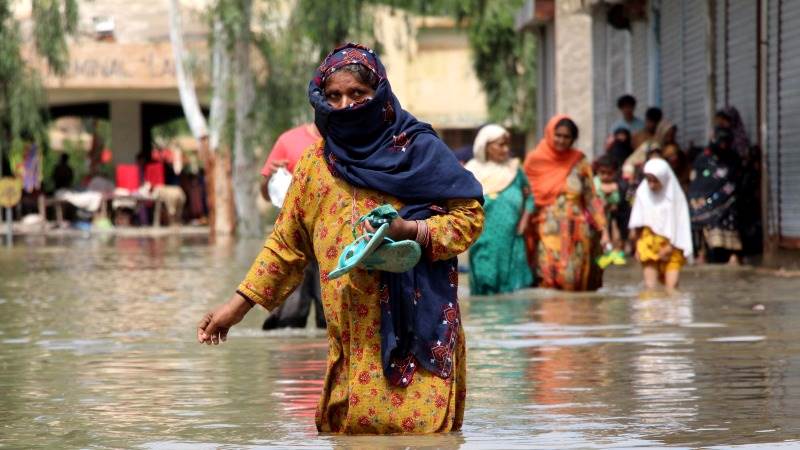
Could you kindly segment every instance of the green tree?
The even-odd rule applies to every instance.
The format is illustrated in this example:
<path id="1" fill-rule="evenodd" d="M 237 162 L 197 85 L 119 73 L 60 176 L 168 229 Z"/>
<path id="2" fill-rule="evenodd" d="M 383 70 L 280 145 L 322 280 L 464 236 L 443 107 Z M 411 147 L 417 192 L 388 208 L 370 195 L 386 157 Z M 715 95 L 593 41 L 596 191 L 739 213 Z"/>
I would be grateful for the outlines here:
<path id="1" fill-rule="evenodd" d="M 20 4 L 11 0 L 0 0 L 0 155 L 9 155 L 13 150 L 18 151 L 23 140 L 32 140 L 41 146 L 46 143 L 47 114 L 44 109 L 45 101 L 40 79 L 37 72 L 27 66 L 23 58 L 22 51 L 24 44 L 19 22 L 14 16 L 13 3 Z M 53 73 L 61 75 L 66 71 L 68 63 L 67 36 L 76 31 L 78 15 L 77 0 L 32 0 L 33 36 L 33 48 L 37 54 L 45 60 Z"/>
<path id="2" fill-rule="evenodd" d="M 531 33 L 518 33 L 515 28 L 515 16 L 523 1 L 495 1 L 489 2 L 473 1 L 476 5 L 472 19 L 465 22 L 473 54 L 473 64 L 477 75 L 487 95 L 490 119 L 507 125 L 519 131 L 527 130 L 535 123 L 536 113 L 536 41 Z M 454 11 L 457 15 L 462 12 Z"/>

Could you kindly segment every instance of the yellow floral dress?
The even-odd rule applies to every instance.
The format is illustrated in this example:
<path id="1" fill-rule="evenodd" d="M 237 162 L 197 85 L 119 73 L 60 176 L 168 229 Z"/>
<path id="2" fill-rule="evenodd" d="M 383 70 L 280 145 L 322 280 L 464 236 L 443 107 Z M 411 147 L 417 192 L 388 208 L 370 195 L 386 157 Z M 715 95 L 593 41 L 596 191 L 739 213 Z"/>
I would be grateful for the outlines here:
<path id="1" fill-rule="evenodd" d="M 552 204 L 539 208 L 533 216 L 526 237 L 530 265 L 536 275 L 540 287 L 553 288 L 569 291 L 586 291 L 595 290 L 601 287 L 603 271 L 595 261 L 603 252 L 600 244 L 602 231 L 606 226 L 606 219 L 602 202 L 596 193 L 591 166 L 585 157 L 575 164 L 568 176 L 563 190 Z"/>
<path id="2" fill-rule="evenodd" d="M 663 276 L 668 272 L 673 271 L 680 271 L 686 262 L 683 252 L 679 249 L 675 248 L 671 251 L 670 256 L 666 261 L 661 259 L 659 255 L 662 249 L 671 244 L 669 239 L 660 235 L 656 234 L 648 227 L 643 227 L 641 236 L 637 242 L 636 247 L 639 260 L 643 263 L 656 263 L 660 275 Z"/>
<path id="3" fill-rule="evenodd" d="M 332 175 L 323 157 L 323 141 L 306 151 L 296 167 L 293 182 L 273 231 L 238 289 L 240 293 L 270 310 L 276 308 L 301 281 L 304 267 L 313 256 L 319 262 L 323 304 L 326 318 L 329 349 L 323 390 L 316 414 L 317 429 L 321 432 L 352 433 L 420 433 L 447 432 L 460 429 L 463 418 L 466 389 L 466 368 L 464 333 L 459 321 L 453 373 L 447 380 L 422 369 L 415 371 L 413 382 L 406 388 L 391 386 L 383 374 L 381 362 L 380 328 L 381 322 L 380 273 L 357 269 L 338 279 L 329 280 L 328 275 L 336 266 L 341 251 L 353 240 L 352 227 L 360 217 L 379 205 L 389 203 L 399 210 L 404 205 L 395 198 L 379 192 L 354 187 Z M 480 234 L 483 226 L 483 210 L 476 200 L 451 200 L 445 203 L 448 213 L 427 219 L 431 242 L 425 256 L 432 260 L 450 259 L 465 251 Z"/>

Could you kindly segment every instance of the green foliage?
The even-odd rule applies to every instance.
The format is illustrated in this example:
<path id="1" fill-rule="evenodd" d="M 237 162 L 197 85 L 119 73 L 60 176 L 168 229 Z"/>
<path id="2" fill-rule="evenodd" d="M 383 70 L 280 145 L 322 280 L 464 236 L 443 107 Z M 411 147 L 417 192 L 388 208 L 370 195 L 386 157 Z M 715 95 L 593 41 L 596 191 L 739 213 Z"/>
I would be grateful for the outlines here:
<path id="1" fill-rule="evenodd" d="M 501 122 L 518 129 L 524 129 L 531 126 L 535 119 L 536 71 L 536 41 L 530 33 L 518 33 L 515 29 L 515 15 L 522 2 L 502 1 L 504 2 L 490 2 L 469 21 L 467 29 L 472 49 L 475 69 L 489 100 L 489 115 L 491 120 Z"/>
<path id="2" fill-rule="evenodd" d="M 375 48 L 378 43 L 372 31 L 373 27 L 372 15 L 367 13 L 371 2 L 367 0 L 330 0 L 326 1 L 308 0 L 298 0 L 292 18 L 293 25 L 302 34 L 302 38 L 317 49 L 317 60 L 324 58 L 330 50 L 339 45 L 348 41 L 358 41 Z"/>
<path id="3" fill-rule="evenodd" d="M 257 92 L 254 107 L 258 129 L 256 134 L 261 137 L 262 142 L 271 143 L 284 131 L 302 122 L 311 120 L 312 112 L 306 95 L 308 78 L 297 74 L 311 74 L 317 54 L 299 39 L 277 39 L 261 34 L 254 40 L 262 58 L 268 63 L 263 77 L 258 77 Z M 296 29 L 289 28 L 286 33 L 296 34 Z"/>
<path id="4" fill-rule="evenodd" d="M 254 108 L 261 141 L 269 145 L 284 131 L 302 122 L 310 121 L 313 115 L 307 97 L 308 82 L 316 66 L 332 47 L 349 39 L 375 43 L 372 33 L 373 20 L 363 13 L 364 0 L 332 0 L 325 2 L 309 0 L 298 0 L 289 18 L 281 8 L 266 8 L 257 19 L 261 32 L 253 37 L 261 57 L 266 64 L 264 76 L 258 77 L 257 96 Z"/>
<path id="5" fill-rule="evenodd" d="M 48 118 L 44 109 L 45 101 L 44 94 L 38 74 L 26 66 L 21 53 L 22 41 L 19 22 L 13 17 L 12 0 L 0 0 L 0 152 L 6 153 L 11 152 L 12 148 L 20 148 L 22 140 L 33 141 L 42 148 L 46 148 L 46 130 Z M 77 23 L 77 0 L 33 0 L 32 6 L 34 30 L 33 35 L 36 51 L 50 66 L 55 73 L 63 73 L 67 66 L 67 55 L 66 35 L 76 31 Z"/>
<path id="6" fill-rule="evenodd" d="M 225 39 L 231 49 L 235 41 L 234 38 L 249 30 L 244 25 L 250 23 L 250 7 L 249 9 L 250 0 L 217 0 L 212 9 L 212 17 L 220 18 L 224 27 L 225 36 L 221 37 Z"/>
<path id="7" fill-rule="evenodd" d="M 68 62 L 68 51 L 66 39 L 66 34 L 76 32 L 78 15 L 77 0 L 32 0 L 32 9 L 34 20 L 34 34 L 37 52 L 47 59 L 50 69 L 57 74 L 63 74 L 66 70 Z"/>
<path id="8" fill-rule="evenodd" d="M 521 0 L 490 1 L 486 0 L 378 0 L 377 2 L 422 15 L 440 15 L 454 17 L 467 32 L 473 56 L 473 65 L 487 97 L 490 120 L 504 124 L 519 131 L 525 130 L 535 122 L 536 76 L 536 41 L 530 33 L 518 33 L 515 28 L 515 16 L 525 1 Z"/>
<path id="9" fill-rule="evenodd" d="M 152 128 L 151 132 L 151 136 L 154 142 L 161 145 L 183 135 L 190 135 L 191 131 L 187 121 L 184 117 L 181 117 L 165 123 L 160 124 Z"/>

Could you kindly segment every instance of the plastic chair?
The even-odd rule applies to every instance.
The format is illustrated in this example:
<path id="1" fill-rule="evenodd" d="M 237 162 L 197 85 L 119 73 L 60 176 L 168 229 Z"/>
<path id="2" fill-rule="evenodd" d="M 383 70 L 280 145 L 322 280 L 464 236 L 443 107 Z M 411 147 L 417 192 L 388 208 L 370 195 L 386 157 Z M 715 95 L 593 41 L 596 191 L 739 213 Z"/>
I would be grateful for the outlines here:
<path id="1" fill-rule="evenodd" d="M 116 168 L 116 187 L 126 189 L 130 191 L 135 191 L 139 189 L 141 183 L 139 175 L 139 167 L 135 164 L 119 164 Z"/>

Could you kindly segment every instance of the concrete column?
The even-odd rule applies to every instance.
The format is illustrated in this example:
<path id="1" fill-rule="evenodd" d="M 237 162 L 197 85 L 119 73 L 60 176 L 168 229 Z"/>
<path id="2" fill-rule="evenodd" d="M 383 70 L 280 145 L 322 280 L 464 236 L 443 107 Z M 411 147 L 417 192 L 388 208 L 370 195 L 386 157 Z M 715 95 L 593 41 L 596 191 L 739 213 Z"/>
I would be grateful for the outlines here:
<path id="1" fill-rule="evenodd" d="M 110 104 L 111 127 L 113 160 L 115 164 L 127 164 L 136 162 L 136 156 L 141 150 L 142 145 L 141 138 L 141 102 L 134 100 L 112 100 Z"/>
<path id="2" fill-rule="evenodd" d="M 582 0 L 556 0 L 555 19 L 555 104 L 556 113 L 568 114 L 578 125 L 580 133 L 576 146 L 592 158 L 597 149 L 592 149 L 593 135 L 593 82 L 592 59 L 592 16 Z"/>

